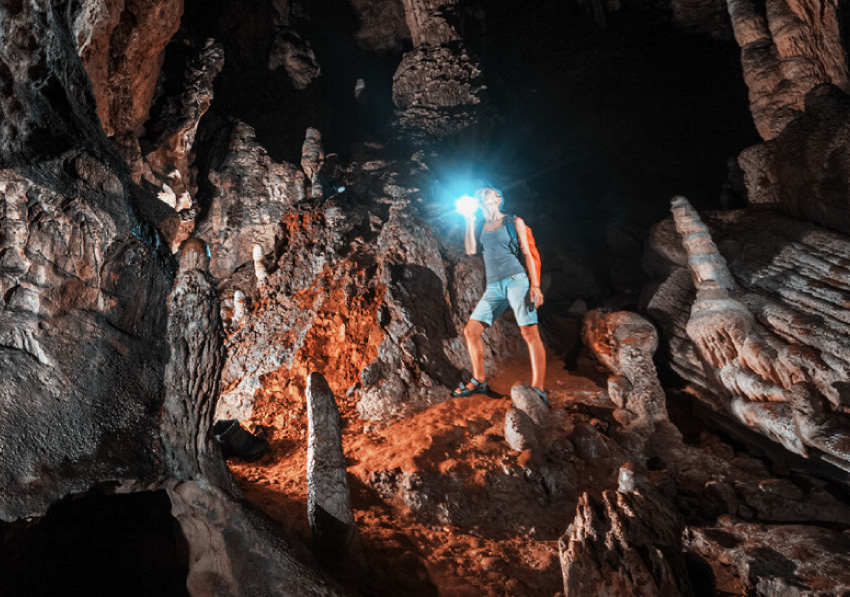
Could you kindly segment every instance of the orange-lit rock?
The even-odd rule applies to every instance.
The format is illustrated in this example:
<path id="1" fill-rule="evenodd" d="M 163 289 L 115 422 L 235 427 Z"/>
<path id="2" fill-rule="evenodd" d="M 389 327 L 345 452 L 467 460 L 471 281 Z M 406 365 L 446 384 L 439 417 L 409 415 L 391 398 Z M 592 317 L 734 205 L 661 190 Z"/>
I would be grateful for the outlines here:
<path id="1" fill-rule="evenodd" d="M 184 0 L 92 0 L 82 3 L 73 23 L 73 30 L 79 54 L 91 81 L 95 96 L 98 116 L 108 137 L 115 138 L 119 145 L 131 147 L 148 116 L 163 59 L 165 47 L 179 27 L 184 5 Z"/>

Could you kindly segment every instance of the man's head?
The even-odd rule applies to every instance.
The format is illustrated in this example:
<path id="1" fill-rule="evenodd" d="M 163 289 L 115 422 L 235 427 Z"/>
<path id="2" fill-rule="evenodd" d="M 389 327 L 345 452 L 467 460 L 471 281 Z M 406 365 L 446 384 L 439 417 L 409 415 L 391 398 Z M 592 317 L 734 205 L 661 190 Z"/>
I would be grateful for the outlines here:
<path id="1" fill-rule="evenodd" d="M 480 188 L 475 192 L 475 196 L 480 202 L 484 211 L 494 213 L 501 208 L 503 201 L 503 196 L 501 191 L 494 187 L 486 186 Z"/>

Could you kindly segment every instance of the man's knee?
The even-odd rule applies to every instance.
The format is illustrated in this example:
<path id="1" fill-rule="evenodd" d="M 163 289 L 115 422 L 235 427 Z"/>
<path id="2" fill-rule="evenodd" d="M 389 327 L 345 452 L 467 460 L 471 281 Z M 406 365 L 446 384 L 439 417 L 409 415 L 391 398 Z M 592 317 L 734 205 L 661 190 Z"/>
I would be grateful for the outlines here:
<path id="1" fill-rule="evenodd" d="M 466 338 L 476 338 L 481 336 L 485 328 L 483 323 L 476 320 L 469 320 L 465 326 L 463 332 Z"/>
<path id="2" fill-rule="evenodd" d="M 539 339 L 538 327 L 537 324 L 531 324 L 533 325 L 520 326 L 520 330 L 523 337 L 526 342 L 531 342 Z"/>

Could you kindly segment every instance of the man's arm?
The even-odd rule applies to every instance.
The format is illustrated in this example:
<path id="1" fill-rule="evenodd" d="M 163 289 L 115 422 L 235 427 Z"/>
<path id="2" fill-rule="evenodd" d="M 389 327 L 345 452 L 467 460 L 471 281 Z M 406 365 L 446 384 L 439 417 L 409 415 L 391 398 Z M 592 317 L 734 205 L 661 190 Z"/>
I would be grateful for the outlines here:
<path id="1" fill-rule="evenodd" d="M 533 258 L 529 249 L 527 237 L 527 228 L 524 222 L 520 217 L 515 217 L 515 224 L 521 252 L 524 258 L 526 268 L 530 282 L 530 293 L 532 300 L 537 308 L 543 305 L 544 298 L 540 286 L 540 282 Z"/>
<path id="2" fill-rule="evenodd" d="M 464 240 L 466 255 L 473 255 L 477 253 L 477 244 L 475 236 L 475 216 L 474 214 L 466 218 L 466 223 L 465 242 Z"/>

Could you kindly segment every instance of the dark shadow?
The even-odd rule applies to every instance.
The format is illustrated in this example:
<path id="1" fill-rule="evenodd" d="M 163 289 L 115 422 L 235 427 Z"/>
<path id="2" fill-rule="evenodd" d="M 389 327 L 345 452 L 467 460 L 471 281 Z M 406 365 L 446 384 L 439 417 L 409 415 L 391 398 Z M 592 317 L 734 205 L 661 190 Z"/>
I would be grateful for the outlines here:
<path id="1" fill-rule="evenodd" d="M 0 547 L 0 593 L 5 597 L 32 597 L 60 595 L 118 596 L 145 596 L 182 597 L 187 595 L 188 554 L 177 521 L 171 515 L 171 505 L 166 493 L 162 490 L 121 495 L 90 494 L 56 504 L 35 525 L 23 522 L 3 526 Z"/>

